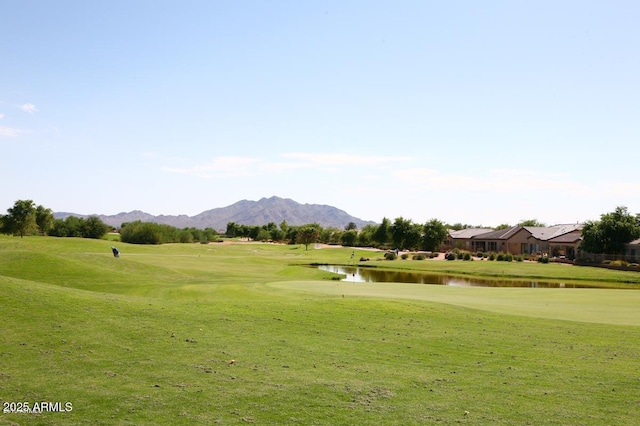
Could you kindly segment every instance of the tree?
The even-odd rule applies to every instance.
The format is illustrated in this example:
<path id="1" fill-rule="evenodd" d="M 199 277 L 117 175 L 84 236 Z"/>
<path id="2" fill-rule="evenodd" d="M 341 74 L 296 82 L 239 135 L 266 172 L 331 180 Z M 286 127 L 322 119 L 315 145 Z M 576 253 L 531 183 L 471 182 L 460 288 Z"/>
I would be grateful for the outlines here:
<path id="1" fill-rule="evenodd" d="M 345 226 L 344 230 L 347 231 L 353 230 L 357 230 L 357 226 L 354 222 L 350 222 Z"/>
<path id="2" fill-rule="evenodd" d="M 640 237 L 640 215 L 632 216 L 628 211 L 626 207 L 617 207 L 613 213 L 601 214 L 601 221 L 590 221 L 585 224 L 582 231 L 583 240 L 580 246 L 581 250 L 591 253 L 618 254 L 624 253 L 624 245 L 629 242 Z"/>
<path id="3" fill-rule="evenodd" d="M 422 249 L 429 251 L 436 251 L 440 245 L 444 242 L 447 237 L 448 233 L 447 227 L 440 221 L 436 219 L 432 219 L 424 225 L 423 231 L 422 242 Z"/>
<path id="4" fill-rule="evenodd" d="M 341 242 L 343 246 L 351 247 L 355 246 L 356 241 L 358 234 L 356 230 L 350 229 L 352 230 L 348 230 L 343 233 L 341 238 Z"/>
<path id="5" fill-rule="evenodd" d="M 372 245 L 373 239 L 373 235 L 376 229 L 375 225 L 368 224 L 364 226 L 358 234 L 356 245 L 363 247 L 367 247 Z"/>
<path id="6" fill-rule="evenodd" d="M 378 245 L 382 246 L 386 245 L 389 241 L 390 237 L 390 233 L 391 223 L 388 218 L 384 217 L 381 223 L 374 232 L 372 236 L 373 241 L 377 243 Z"/>
<path id="7" fill-rule="evenodd" d="M 405 219 L 402 217 L 397 217 L 394 221 L 390 228 L 392 242 L 395 248 L 402 250 L 407 246 L 407 240 L 410 236 L 412 225 L 412 221 L 409 219 Z"/>
<path id="8" fill-rule="evenodd" d="M 19 200 L 15 202 L 13 207 L 7 209 L 7 214 L 3 219 L 5 232 L 13 234 L 18 234 L 21 238 L 25 235 L 33 232 L 37 229 L 36 218 L 36 208 L 34 202 L 31 200 Z"/>
<path id="9" fill-rule="evenodd" d="M 36 207 L 35 216 L 36 223 L 42 234 L 46 236 L 53 227 L 54 219 L 53 213 L 50 208 L 46 208 L 41 205 Z"/>
<path id="10" fill-rule="evenodd" d="M 318 228 L 314 226 L 310 225 L 306 225 L 299 228 L 296 237 L 296 243 L 305 245 L 305 250 L 308 250 L 308 245 L 317 241 L 320 233 Z"/>
<path id="11" fill-rule="evenodd" d="M 101 221 L 97 216 L 91 216 L 85 220 L 81 221 L 81 233 L 82 237 L 87 238 L 99 239 L 103 237 L 107 232 L 109 228 L 106 224 Z"/>
<path id="12" fill-rule="evenodd" d="M 530 219 L 526 220 L 523 220 L 518 223 L 517 226 L 521 226 L 538 227 L 546 227 L 546 224 L 540 222 L 536 219 Z"/>

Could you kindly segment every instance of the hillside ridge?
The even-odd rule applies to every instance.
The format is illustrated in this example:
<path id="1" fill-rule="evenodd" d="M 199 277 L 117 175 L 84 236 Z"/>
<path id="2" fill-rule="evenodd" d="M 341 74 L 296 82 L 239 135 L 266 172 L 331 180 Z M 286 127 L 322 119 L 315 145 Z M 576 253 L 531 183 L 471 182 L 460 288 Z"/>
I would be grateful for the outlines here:
<path id="1" fill-rule="evenodd" d="M 135 221 L 151 222 L 170 225 L 180 228 L 193 227 L 202 229 L 211 228 L 218 230 L 225 230 L 228 222 L 233 222 L 244 225 L 264 225 L 271 222 L 279 225 L 284 219 L 289 225 L 296 226 L 312 223 L 317 223 L 324 227 L 334 227 L 342 229 L 352 221 L 359 228 L 376 222 L 359 219 L 336 207 L 319 204 L 301 204 L 291 199 L 273 196 L 268 198 L 264 197 L 257 201 L 243 199 L 225 207 L 214 208 L 200 213 L 194 216 L 182 215 L 154 215 L 138 210 L 123 212 L 114 215 L 94 214 L 105 223 L 111 226 L 118 227 L 123 223 Z M 66 212 L 55 212 L 54 217 L 63 219 L 69 216 L 87 217 L 92 215 L 88 215 Z"/>

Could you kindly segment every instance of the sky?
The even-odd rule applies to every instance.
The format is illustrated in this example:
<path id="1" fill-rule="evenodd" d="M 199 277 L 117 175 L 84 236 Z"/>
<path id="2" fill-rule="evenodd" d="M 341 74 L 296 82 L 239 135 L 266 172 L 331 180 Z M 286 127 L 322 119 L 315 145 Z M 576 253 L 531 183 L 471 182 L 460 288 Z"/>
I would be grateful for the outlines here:
<path id="1" fill-rule="evenodd" d="M 108 214 L 140 210 L 156 215 L 193 215 L 241 200 L 277 196 L 303 203 L 332 205 L 366 221 L 402 217 L 421 224 L 435 218 L 447 223 L 494 226 L 535 219 L 548 225 L 594 220 L 620 206 L 640 214 L 640 3 L 636 1 L 400 1 L 242 1 L 93 1 L 4 0 L 0 17 L 0 213 L 19 199 L 30 199 L 57 212 Z"/>

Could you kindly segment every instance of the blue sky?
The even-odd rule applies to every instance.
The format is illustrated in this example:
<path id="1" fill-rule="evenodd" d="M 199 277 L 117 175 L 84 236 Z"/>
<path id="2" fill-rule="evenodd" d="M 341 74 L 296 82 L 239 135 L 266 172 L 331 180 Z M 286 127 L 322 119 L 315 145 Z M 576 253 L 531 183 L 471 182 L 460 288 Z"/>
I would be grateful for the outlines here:
<path id="1" fill-rule="evenodd" d="M 430 219 L 490 226 L 534 218 L 549 224 L 592 220 L 620 205 L 640 214 L 640 3 L 632 1 L 182 1 L 9 1 L 3 2 L 0 26 L 0 212 L 19 199 L 31 199 L 56 211 L 111 214 L 138 209 L 154 214 L 195 214 L 244 199 L 256 200 L 275 195 L 303 203 L 330 204 L 368 221 L 402 216 L 421 223 Z"/>

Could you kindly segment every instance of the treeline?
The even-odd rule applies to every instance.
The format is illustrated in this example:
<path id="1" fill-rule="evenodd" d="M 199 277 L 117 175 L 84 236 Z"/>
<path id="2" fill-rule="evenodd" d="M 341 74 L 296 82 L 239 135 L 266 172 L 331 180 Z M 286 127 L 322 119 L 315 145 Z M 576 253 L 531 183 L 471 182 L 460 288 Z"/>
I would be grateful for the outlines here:
<path id="1" fill-rule="evenodd" d="M 36 206 L 32 200 L 19 200 L 14 203 L 13 207 L 9 208 L 4 216 L 0 215 L 0 232 L 6 234 L 23 236 L 28 235 L 37 235 L 67 237 L 78 237 L 100 239 L 107 233 L 110 227 L 102 222 L 97 216 L 92 216 L 85 219 L 72 216 L 70 216 L 65 219 L 55 219 L 51 210 L 41 205 Z"/>
<path id="2" fill-rule="evenodd" d="M 272 222 L 261 226 L 242 225 L 232 222 L 228 222 L 225 234 L 229 237 L 243 237 L 258 241 L 270 241 L 294 244 L 304 244 L 319 243 L 348 246 L 365 247 L 394 248 L 401 250 L 418 250 L 435 251 L 445 240 L 448 234 L 447 226 L 439 220 L 433 219 L 424 224 L 415 223 L 410 220 L 399 217 L 392 222 L 385 217 L 379 225 L 367 225 L 358 230 L 354 223 L 350 223 L 343 229 L 332 227 L 324 228 L 317 224 L 310 224 L 299 226 L 289 226 L 285 220 L 279 226 Z"/>
<path id="3" fill-rule="evenodd" d="M 111 227 L 102 222 L 97 216 L 91 216 L 85 219 L 73 216 L 69 216 L 63 220 L 61 219 L 54 219 L 52 226 L 45 235 L 61 237 L 77 237 L 99 239 L 103 237 L 111 228 Z"/>
<path id="4" fill-rule="evenodd" d="M 199 229 L 193 227 L 180 229 L 172 226 L 148 222 L 135 221 L 122 224 L 120 230 L 120 240 L 125 243 L 144 244 L 185 243 L 195 243 L 193 242 L 207 243 L 219 239 L 216 231 L 211 228 Z"/>

